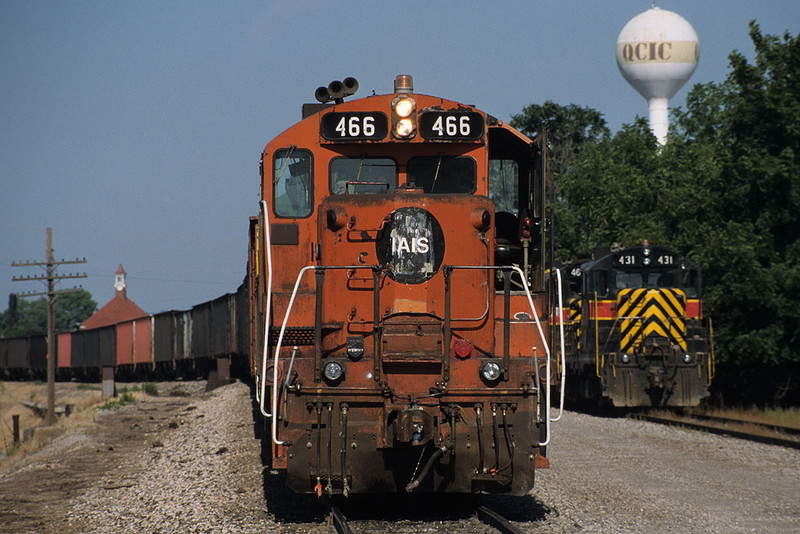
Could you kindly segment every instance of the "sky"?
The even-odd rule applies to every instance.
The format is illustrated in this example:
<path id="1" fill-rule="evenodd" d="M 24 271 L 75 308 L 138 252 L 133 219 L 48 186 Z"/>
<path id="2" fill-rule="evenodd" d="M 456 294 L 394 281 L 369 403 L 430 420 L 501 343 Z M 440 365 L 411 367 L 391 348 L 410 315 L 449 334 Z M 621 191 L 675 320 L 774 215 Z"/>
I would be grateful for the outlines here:
<path id="1" fill-rule="evenodd" d="M 101 306 L 114 296 L 114 274 L 121 263 L 128 274 L 127 295 L 148 313 L 188 308 L 235 290 L 245 276 L 249 217 L 258 213 L 260 153 L 270 139 L 301 119 L 301 104 L 314 101 L 315 88 L 352 75 L 361 83 L 357 97 L 391 92 L 396 74 L 412 74 L 416 91 L 472 104 L 506 122 L 529 104 L 574 104 L 599 110 L 613 132 L 647 114 L 647 102 L 624 81 L 615 62 L 615 42 L 626 21 L 651 7 L 652 0 L 365 1 L 282 0 L 202 1 L 0 0 L 0 310 L 6 309 L 10 292 L 42 291 L 40 282 L 12 282 L 12 277 L 44 274 L 38 267 L 12 267 L 12 262 L 46 260 L 46 228 L 52 227 L 55 259 L 87 259 L 87 264 L 60 266 L 59 274 L 87 273 L 88 279 L 60 282 L 58 290 L 81 284 Z M 678 13 L 691 23 L 699 37 L 700 61 L 690 81 L 669 101 L 672 108 L 683 105 L 692 84 L 723 81 L 729 72 L 728 55 L 734 50 L 754 58 L 747 23 L 755 18 L 763 34 L 800 34 L 800 3 L 795 0 L 659 0 L 657 6 Z"/>

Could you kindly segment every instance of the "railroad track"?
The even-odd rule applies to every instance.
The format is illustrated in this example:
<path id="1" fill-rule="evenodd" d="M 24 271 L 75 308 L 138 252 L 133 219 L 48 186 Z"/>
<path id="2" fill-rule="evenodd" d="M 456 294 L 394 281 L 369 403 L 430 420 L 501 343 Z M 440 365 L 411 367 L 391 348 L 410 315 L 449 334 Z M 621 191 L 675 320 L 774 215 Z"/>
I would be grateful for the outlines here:
<path id="1" fill-rule="evenodd" d="M 477 506 L 476 511 L 478 519 L 496 529 L 502 534 L 523 534 L 523 531 L 515 526 L 507 519 L 498 513 L 484 506 Z M 339 506 L 331 505 L 330 521 L 337 533 L 338 534 L 356 534 Z"/>
<path id="2" fill-rule="evenodd" d="M 721 435 L 727 435 L 742 439 L 797 449 L 800 449 L 800 429 L 775 425 L 765 424 L 722 417 L 706 415 L 677 415 L 671 416 L 642 413 L 632 416 L 637 419 L 666 425 L 677 426 L 699 430 Z"/>

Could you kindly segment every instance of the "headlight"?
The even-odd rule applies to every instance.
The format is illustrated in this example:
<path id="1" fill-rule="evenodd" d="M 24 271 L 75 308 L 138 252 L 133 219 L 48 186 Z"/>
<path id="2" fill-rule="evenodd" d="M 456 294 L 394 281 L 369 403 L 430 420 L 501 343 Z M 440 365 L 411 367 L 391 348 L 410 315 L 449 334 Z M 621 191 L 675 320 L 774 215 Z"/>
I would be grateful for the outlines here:
<path id="1" fill-rule="evenodd" d="M 404 118 L 408 118 L 414 110 L 414 104 L 412 100 L 408 99 L 401 99 L 396 103 L 395 107 L 395 111 L 398 116 Z"/>
<path id="2" fill-rule="evenodd" d="M 624 363 L 628 363 L 630 360 L 630 358 L 628 354 L 623 353 L 621 357 L 621 361 Z"/>
<path id="3" fill-rule="evenodd" d="M 336 361 L 329 361 L 324 365 L 323 370 L 323 375 L 327 382 L 335 382 L 340 381 L 344 374 L 344 366 L 340 363 Z"/>
<path id="4" fill-rule="evenodd" d="M 393 133 L 394 137 L 402 139 L 410 139 L 415 135 L 416 129 L 416 103 L 414 99 L 408 96 L 399 96 L 392 100 L 392 119 Z"/>
<path id="5" fill-rule="evenodd" d="M 689 354 L 685 354 L 683 358 L 684 363 L 688 363 L 687 364 L 691 362 L 691 355 Z"/>
<path id="6" fill-rule="evenodd" d="M 398 137 L 408 137 L 413 131 L 413 125 L 410 119 L 400 119 L 396 125 L 395 132 Z"/>
<path id="7" fill-rule="evenodd" d="M 488 382 L 493 382 L 498 380 L 502 374 L 501 369 L 499 364 L 493 361 L 486 361 L 481 365 L 480 370 L 481 377 Z"/>

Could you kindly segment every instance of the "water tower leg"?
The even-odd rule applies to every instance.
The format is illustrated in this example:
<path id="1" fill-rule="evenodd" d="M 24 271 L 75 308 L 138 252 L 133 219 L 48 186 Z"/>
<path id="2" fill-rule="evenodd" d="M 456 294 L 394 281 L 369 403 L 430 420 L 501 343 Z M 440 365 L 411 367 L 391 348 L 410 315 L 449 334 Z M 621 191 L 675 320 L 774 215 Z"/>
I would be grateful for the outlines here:
<path id="1" fill-rule="evenodd" d="M 651 130 L 656 137 L 658 141 L 662 146 L 666 144 L 669 125 L 668 108 L 668 99 L 664 98 L 651 98 L 649 101 L 649 120 Z"/>

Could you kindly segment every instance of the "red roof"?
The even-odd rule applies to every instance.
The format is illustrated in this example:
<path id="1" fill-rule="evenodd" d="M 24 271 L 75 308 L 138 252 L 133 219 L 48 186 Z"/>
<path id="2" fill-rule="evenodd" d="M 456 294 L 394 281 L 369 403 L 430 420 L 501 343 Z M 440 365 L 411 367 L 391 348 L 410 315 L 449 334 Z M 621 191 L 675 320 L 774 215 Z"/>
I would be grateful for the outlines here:
<path id="1" fill-rule="evenodd" d="M 86 329 L 97 328 L 144 317 L 149 314 L 140 308 L 133 300 L 128 298 L 124 291 L 117 291 L 115 297 L 85 321 L 80 327 Z"/>
<path id="2" fill-rule="evenodd" d="M 107 326 L 148 316 L 147 312 L 143 310 L 131 299 L 127 297 L 124 279 L 125 272 L 121 263 L 115 275 L 123 275 L 121 287 L 115 284 L 116 290 L 114 298 L 85 321 L 81 326 L 82 329 L 89 329 Z"/>

